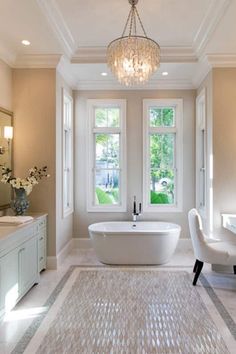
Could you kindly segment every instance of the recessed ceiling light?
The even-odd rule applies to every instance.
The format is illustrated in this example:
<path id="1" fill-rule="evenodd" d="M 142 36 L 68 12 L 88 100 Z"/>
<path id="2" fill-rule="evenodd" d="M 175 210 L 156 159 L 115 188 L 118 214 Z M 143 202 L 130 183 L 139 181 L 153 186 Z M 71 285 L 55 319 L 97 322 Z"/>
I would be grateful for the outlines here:
<path id="1" fill-rule="evenodd" d="M 21 43 L 26 46 L 29 46 L 30 45 L 30 41 L 26 40 L 22 40 L 22 42 Z"/>
<path id="2" fill-rule="evenodd" d="M 167 76 L 168 74 L 169 73 L 165 71 L 163 72 L 162 73 L 163 76 Z"/>
<path id="3" fill-rule="evenodd" d="M 102 76 L 106 76 L 109 75 L 105 72 L 102 72 L 101 74 Z"/>

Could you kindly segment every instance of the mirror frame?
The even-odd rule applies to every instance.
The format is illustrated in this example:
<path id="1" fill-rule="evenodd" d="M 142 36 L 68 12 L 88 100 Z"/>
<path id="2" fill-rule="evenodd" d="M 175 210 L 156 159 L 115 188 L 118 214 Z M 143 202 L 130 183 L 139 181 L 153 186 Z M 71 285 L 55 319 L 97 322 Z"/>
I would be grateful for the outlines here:
<path id="1" fill-rule="evenodd" d="M 13 121 L 13 116 L 14 118 L 13 112 L 2 107 L 0 107 L 0 113 L 3 113 L 11 117 L 11 126 L 13 126 L 14 128 Z M 6 204 L 4 205 L 0 205 L 0 210 L 4 210 L 10 208 L 10 204 Z M 12 171 L 13 169 L 13 145 L 12 143 L 11 150 L 11 162 L 12 160 L 11 166 Z"/>

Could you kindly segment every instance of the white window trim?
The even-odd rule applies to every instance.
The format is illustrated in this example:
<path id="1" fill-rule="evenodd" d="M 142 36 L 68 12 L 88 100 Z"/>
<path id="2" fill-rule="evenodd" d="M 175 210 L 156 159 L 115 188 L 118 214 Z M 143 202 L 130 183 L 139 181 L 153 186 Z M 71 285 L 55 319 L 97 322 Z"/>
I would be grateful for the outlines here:
<path id="1" fill-rule="evenodd" d="M 181 212 L 183 209 L 183 99 L 144 99 L 143 102 L 143 208 L 144 212 Z M 168 128 L 168 130 L 176 132 L 176 152 L 175 157 L 176 179 L 176 197 L 175 195 L 176 203 L 173 205 L 151 205 L 149 202 L 150 191 L 150 187 L 149 146 L 149 132 L 154 129 L 149 127 L 149 114 L 148 116 L 149 107 L 153 106 L 166 107 L 175 107 L 176 117 L 176 128 Z M 158 128 L 159 133 L 162 129 Z M 163 127 L 163 131 L 166 131 Z"/>
<path id="2" fill-rule="evenodd" d="M 74 184 L 73 175 L 74 174 L 73 167 L 73 160 L 74 162 L 73 153 L 73 144 L 74 138 L 73 123 L 73 98 L 65 88 L 62 88 L 62 217 L 65 218 L 74 212 L 74 193 L 73 189 Z M 65 207 L 64 192 L 64 172 L 66 167 L 65 164 L 65 143 L 64 130 L 65 124 L 64 111 L 64 107 L 65 99 L 66 99 L 70 102 L 71 106 L 71 120 L 70 124 L 71 136 L 70 153 L 71 157 L 71 166 L 70 170 L 69 189 L 69 198 L 70 202 L 69 206 Z"/>
<path id="3" fill-rule="evenodd" d="M 127 212 L 127 176 L 126 153 L 126 99 L 87 99 L 87 110 L 88 114 L 87 125 L 87 192 L 87 212 Z M 104 132 L 104 129 L 108 133 L 114 133 L 121 132 L 120 147 L 120 168 L 122 172 L 120 175 L 120 179 L 121 201 L 120 205 L 95 205 L 94 200 L 94 177 L 93 173 L 95 150 L 93 135 L 96 132 Z M 94 128 L 94 107 L 110 107 L 119 106 L 120 108 L 121 116 L 119 128 Z"/>
<path id="4" fill-rule="evenodd" d="M 196 192 L 195 197 L 196 195 L 196 207 L 203 218 L 206 218 L 207 191 L 207 150 L 207 145 L 206 122 L 206 91 L 204 87 L 199 94 L 196 99 Z M 199 198 L 201 186 L 200 185 L 200 177 L 199 170 L 203 167 L 199 165 L 201 165 L 202 161 L 200 154 L 199 147 L 201 130 L 205 132 L 204 137 L 204 145 L 205 149 L 204 150 L 204 180 L 204 205 L 201 205 L 200 198 Z M 204 108 L 204 112 L 202 112 L 202 105 Z"/>

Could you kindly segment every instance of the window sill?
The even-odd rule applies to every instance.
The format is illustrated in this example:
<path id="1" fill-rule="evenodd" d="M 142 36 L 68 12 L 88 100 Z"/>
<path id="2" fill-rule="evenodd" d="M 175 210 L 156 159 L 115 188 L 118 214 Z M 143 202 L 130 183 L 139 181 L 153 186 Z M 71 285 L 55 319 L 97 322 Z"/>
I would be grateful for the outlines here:
<path id="1" fill-rule="evenodd" d="M 158 206 L 155 205 L 151 206 L 144 206 L 143 211 L 143 212 L 150 213 L 170 213 L 183 212 L 183 208 L 179 206 L 162 206 L 164 205 Z"/>
<path id="2" fill-rule="evenodd" d="M 102 212 L 110 213 L 123 212 L 127 212 L 127 208 L 126 206 L 108 207 L 103 206 L 99 207 L 91 206 L 89 207 L 87 207 L 87 212 L 99 213 Z"/>

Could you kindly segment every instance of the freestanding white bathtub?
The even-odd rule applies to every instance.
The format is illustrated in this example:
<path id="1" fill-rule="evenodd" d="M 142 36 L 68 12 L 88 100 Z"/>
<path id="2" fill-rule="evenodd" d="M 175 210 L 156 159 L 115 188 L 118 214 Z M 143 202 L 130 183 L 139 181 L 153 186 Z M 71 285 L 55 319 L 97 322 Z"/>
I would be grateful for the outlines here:
<path id="1" fill-rule="evenodd" d="M 125 222 L 103 222 L 90 225 L 88 228 L 93 247 L 99 260 L 103 263 L 108 264 L 141 265 L 156 265 L 168 262 L 175 250 L 177 245 L 181 230 L 180 226 L 176 224 L 165 222 L 145 222 L 141 221 L 135 222 Z"/>

